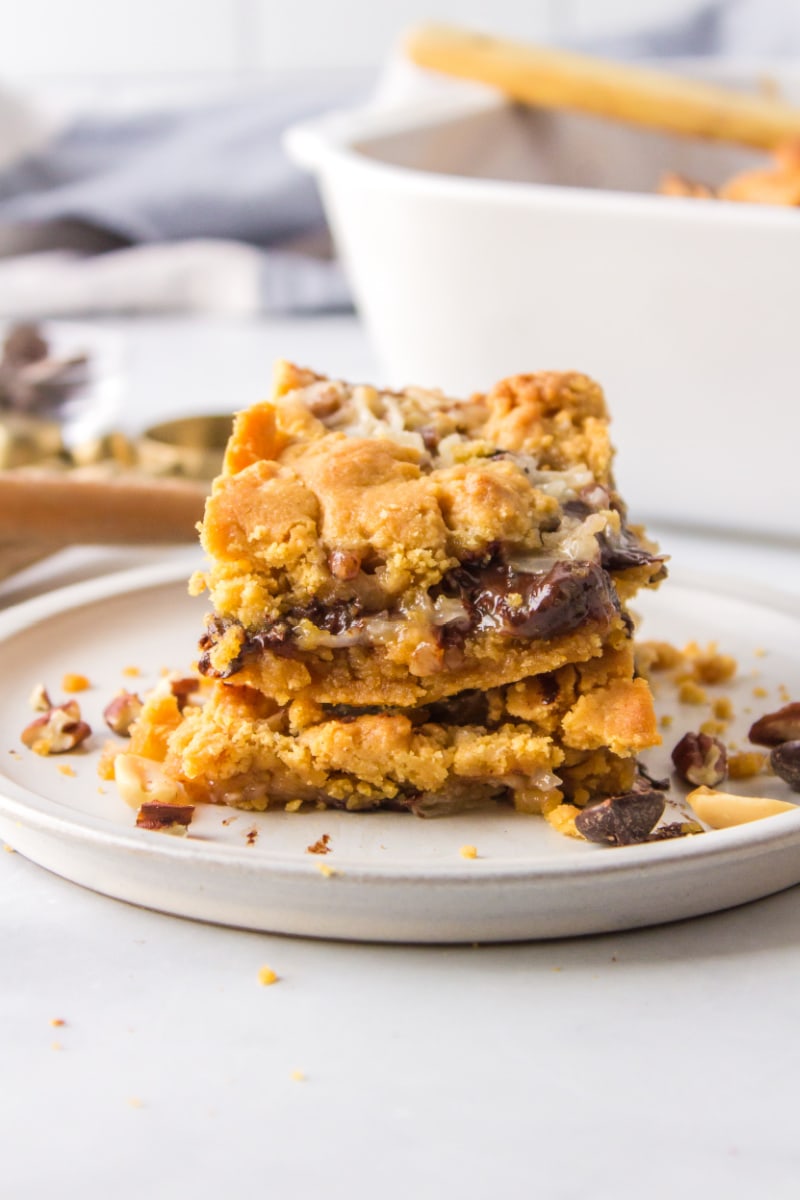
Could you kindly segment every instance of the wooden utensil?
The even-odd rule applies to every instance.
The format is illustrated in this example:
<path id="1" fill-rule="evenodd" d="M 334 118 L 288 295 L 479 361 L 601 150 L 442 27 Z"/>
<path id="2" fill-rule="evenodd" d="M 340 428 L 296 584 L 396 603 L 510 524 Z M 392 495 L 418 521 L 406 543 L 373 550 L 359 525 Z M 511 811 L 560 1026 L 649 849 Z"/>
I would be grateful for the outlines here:
<path id="1" fill-rule="evenodd" d="M 0 473 L 0 541 L 23 543 L 73 544 L 190 542 L 197 539 L 196 523 L 202 518 L 205 498 L 209 490 L 209 484 L 174 480 L 157 480 L 125 475 L 108 479 L 76 479 L 64 474 L 48 473 Z"/>
<path id="2" fill-rule="evenodd" d="M 615 63 L 551 48 L 519 43 L 444 25 L 426 24 L 411 31 L 406 40 L 406 52 L 417 65 L 496 87 L 514 100 L 535 106 L 569 109 L 674 133 L 767 148 L 800 136 L 800 110 L 777 99 L 744 93 L 642 67 Z"/>

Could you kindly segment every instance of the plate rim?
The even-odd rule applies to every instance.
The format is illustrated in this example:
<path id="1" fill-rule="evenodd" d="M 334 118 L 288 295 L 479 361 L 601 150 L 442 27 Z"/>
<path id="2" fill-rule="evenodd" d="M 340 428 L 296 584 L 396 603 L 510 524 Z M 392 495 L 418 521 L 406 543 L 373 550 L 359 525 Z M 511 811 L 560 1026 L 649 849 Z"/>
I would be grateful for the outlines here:
<path id="1" fill-rule="evenodd" d="M 584 876 L 629 874 L 694 860 L 714 859 L 735 853 L 739 859 L 760 853 L 774 842 L 800 841 L 800 803 L 796 812 L 781 813 L 770 819 L 712 831 L 709 835 L 617 848 L 593 847 L 584 859 L 524 860 L 498 863 L 497 859 L 435 863 L 396 862 L 363 864 L 343 861 L 340 868 L 353 882 L 466 883 L 496 884 Z M 85 842 L 169 863 L 193 863 L 197 866 L 239 868 L 276 878 L 293 879 L 319 873 L 315 862 L 264 853 L 248 857 L 247 848 L 221 843 L 207 844 L 198 840 L 167 838 L 151 831 L 119 827 L 115 820 L 71 809 L 16 782 L 0 766 L 0 820 L 21 822 L 31 829 L 72 841 Z M 187 583 L 186 561 L 148 564 L 75 583 L 15 605 L 0 613 L 0 644 L 51 616 L 120 596 Z M 684 590 L 702 590 L 765 607 L 800 622 L 797 599 L 790 593 L 747 581 L 733 581 L 708 573 L 678 568 L 671 573 L 671 582 Z"/>

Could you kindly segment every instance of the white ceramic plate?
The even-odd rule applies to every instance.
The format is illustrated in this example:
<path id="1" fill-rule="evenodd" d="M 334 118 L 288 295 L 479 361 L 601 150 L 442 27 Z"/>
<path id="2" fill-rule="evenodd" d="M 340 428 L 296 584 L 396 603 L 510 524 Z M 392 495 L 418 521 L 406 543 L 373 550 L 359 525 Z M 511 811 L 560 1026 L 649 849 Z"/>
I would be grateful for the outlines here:
<path id="1" fill-rule="evenodd" d="M 711 912 L 777 892 L 800 881 L 800 810 L 741 827 L 655 844 L 609 850 L 561 837 L 541 820 L 501 809 L 438 820 L 419 820 L 404 814 L 284 813 L 251 814 L 202 805 L 185 840 L 134 828 L 133 813 L 97 775 L 97 759 L 105 741 L 102 708 L 118 687 L 147 689 L 164 667 L 185 669 L 193 658 L 205 602 L 187 597 L 183 565 L 143 569 L 64 589 L 0 615 L 0 833 L 9 845 L 57 874 L 109 896 L 181 916 L 272 932 L 368 940 L 446 942 L 553 938 L 642 926 Z M 637 607 L 645 617 L 644 635 L 677 642 L 715 640 L 740 659 L 740 680 L 715 692 L 733 696 L 742 730 L 759 714 L 780 704 L 780 687 L 800 682 L 800 626 L 795 601 L 777 596 L 725 594 L 706 581 L 678 578 L 658 593 L 639 597 Z M 27 699 L 36 682 L 45 682 L 55 699 L 66 671 L 85 673 L 94 685 L 78 698 L 95 732 L 86 752 L 41 759 L 20 745 L 20 731 L 32 718 Z M 708 715 L 707 709 L 682 707 L 668 736 L 669 744 Z M 327 832 L 331 852 L 321 859 L 305 849 Z M 668 747 L 648 759 L 652 770 L 666 774 Z M 479 858 L 466 861 L 458 852 L 465 843 L 477 846 Z M 791 798 L 779 780 L 769 780 L 770 794 Z M 142 675 L 134 681 L 122 671 L 133 665 Z"/>

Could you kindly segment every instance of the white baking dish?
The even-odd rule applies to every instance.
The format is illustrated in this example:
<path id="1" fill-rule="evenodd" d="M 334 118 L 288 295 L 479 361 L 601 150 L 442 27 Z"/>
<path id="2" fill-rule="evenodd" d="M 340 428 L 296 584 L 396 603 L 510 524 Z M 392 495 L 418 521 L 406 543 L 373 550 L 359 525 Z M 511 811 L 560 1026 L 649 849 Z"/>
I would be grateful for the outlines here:
<path id="1" fill-rule="evenodd" d="M 512 372 L 575 367 L 603 382 L 615 420 L 619 482 L 636 515 L 800 536 L 800 436 L 797 307 L 800 294 L 800 212 L 781 208 L 662 197 L 652 193 L 665 168 L 714 183 L 755 160 L 747 151 L 644 132 L 578 116 L 519 110 L 481 89 L 459 90 L 400 108 L 333 114 L 289 131 L 287 145 L 294 158 L 314 172 L 359 306 L 390 384 L 419 383 L 466 395 Z M 800 101 L 800 77 L 774 72 L 786 97 Z"/>

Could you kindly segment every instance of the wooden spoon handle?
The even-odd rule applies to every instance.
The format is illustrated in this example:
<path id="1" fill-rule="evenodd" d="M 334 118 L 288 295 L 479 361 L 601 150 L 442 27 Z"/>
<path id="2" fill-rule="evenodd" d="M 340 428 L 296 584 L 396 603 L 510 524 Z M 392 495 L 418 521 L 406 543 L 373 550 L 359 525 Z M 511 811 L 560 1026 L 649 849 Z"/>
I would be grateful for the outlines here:
<path id="1" fill-rule="evenodd" d="M 196 524 L 202 518 L 205 497 L 209 489 L 206 485 L 174 480 L 150 480 L 125 476 L 108 480 L 71 479 L 65 475 L 0 473 L 0 539 L 61 544 L 92 543 L 157 543 L 194 541 L 197 537 Z"/>
<path id="2" fill-rule="evenodd" d="M 739 92 L 637 66 L 624 65 L 559 50 L 520 43 L 443 25 L 427 24 L 412 30 L 406 41 L 406 52 L 417 65 L 458 77 L 495 86 L 511 98 L 535 106 L 565 108 L 676 133 L 767 148 L 800 135 L 800 110 L 773 98 Z"/>

